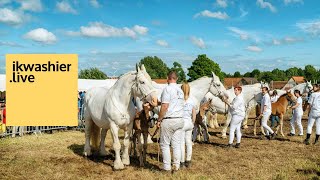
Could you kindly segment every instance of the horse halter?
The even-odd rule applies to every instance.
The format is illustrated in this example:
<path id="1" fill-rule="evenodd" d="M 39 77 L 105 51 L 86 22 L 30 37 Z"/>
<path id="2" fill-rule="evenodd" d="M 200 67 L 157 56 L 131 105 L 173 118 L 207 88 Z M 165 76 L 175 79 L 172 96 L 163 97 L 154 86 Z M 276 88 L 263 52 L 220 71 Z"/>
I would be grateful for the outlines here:
<path id="1" fill-rule="evenodd" d="M 140 85 L 139 81 L 139 77 L 143 76 L 142 72 L 141 74 L 138 73 L 135 78 L 135 80 L 132 86 L 135 86 L 136 90 L 135 88 L 136 92 L 140 92 L 141 96 L 142 96 L 141 98 L 139 97 L 141 100 L 147 99 L 145 98 L 153 92 L 157 92 L 156 91 L 155 89 L 148 90 L 143 86 Z"/>
<path id="2" fill-rule="evenodd" d="M 209 87 L 208 92 L 210 92 L 211 85 L 212 86 L 217 90 L 218 94 L 214 94 L 211 92 L 214 96 L 219 97 L 221 100 L 223 96 L 222 94 L 222 90 L 221 92 L 217 86 L 217 84 L 213 81 L 215 80 L 212 80 Z"/>

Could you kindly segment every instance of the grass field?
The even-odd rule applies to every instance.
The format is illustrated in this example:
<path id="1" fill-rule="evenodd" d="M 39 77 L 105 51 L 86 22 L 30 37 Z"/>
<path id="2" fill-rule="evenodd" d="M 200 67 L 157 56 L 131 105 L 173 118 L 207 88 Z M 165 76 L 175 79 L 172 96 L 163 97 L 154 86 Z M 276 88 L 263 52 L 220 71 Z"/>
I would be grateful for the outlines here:
<path id="1" fill-rule="evenodd" d="M 225 147 L 228 141 L 227 139 L 220 139 L 220 133 L 221 129 L 210 129 L 210 144 L 200 144 L 196 143 L 193 147 L 193 163 L 191 168 L 186 170 L 181 170 L 173 175 L 160 172 L 161 164 L 157 160 L 157 144 L 149 144 L 147 157 L 148 165 L 144 168 L 138 167 L 138 160 L 132 157 L 130 166 L 121 171 L 113 171 L 112 168 L 114 157 L 111 147 L 111 137 L 108 133 L 106 146 L 110 153 L 107 157 L 100 157 L 84 158 L 82 154 L 84 143 L 84 133 L 77 131 L 62 131 L 51 134 L 45 134 L 37 136 L 33 135 L 28 135 L 21 137 L 0 139 L 0 179 L 149 179 L 147 180 L 156 179 L 320 179 L 320 145 L 312 145 L 306 146 L 302 142 L 305 137 L 277 137 L 274 141 L 262 140 L 258 137 L 254 137 L 252 126 L 249 126 L 249 128 L 243 131 L 243 137 L 240 149 L 229 149 Z M 289 121 L 285 120 L 285 133 L 289 133 Z M 304 128 L 305 130 L 307 120 L 303 119 Z M 254 123 L 250 119 L 249 124 Z M 314 133 L 311 140 L 314 141 Z"/>

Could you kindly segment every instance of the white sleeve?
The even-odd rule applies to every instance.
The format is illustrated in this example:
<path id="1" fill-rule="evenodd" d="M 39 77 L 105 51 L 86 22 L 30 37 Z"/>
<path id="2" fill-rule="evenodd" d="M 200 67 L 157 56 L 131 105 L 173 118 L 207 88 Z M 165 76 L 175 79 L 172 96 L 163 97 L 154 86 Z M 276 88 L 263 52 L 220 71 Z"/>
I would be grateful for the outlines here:
<path id="1" fill-rule="evenodd" d="M 314 100 L 314 94 L 311 94 L 310 99 L 309 97 L 308 103 L 311 105 Z"/>
<path id="2" fill-rule="evenodd" d="M 169 88 L 165 88 L 162 93 L 161 98 L 161 103 L 169 103 L 171 99 L 169 90 L 167 89 Z"/>

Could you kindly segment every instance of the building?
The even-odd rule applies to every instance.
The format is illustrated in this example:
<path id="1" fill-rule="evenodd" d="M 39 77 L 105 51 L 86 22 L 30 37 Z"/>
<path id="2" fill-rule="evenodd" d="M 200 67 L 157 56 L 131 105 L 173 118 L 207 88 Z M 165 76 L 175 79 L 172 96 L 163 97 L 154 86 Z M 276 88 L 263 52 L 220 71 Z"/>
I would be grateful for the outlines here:
<path id="1" fill-rule="evenodd" d="M 228 89 L 236 86 L 240 86 L 253 84 L 258 83 L 258 80 L 256 78 L 248 77 L 244 77 L 240 78 L 224 78 L 224 85 L 226 89 Z"/>
<path id="2" fill-rule="evenodd" d="M 156 82 L 158 84 L 167 84 L 167 79 L 152 79 L 152 81 Z"/>
<path id="3" fill-rule="evenodd" d="M 289 90 L 290 89 L 297 85 L 305 82 L 305 78 L 302 76 L 293 76 L 287 81 L 271 81 L 270 84 L 270 88 L 273 89 Z"/>

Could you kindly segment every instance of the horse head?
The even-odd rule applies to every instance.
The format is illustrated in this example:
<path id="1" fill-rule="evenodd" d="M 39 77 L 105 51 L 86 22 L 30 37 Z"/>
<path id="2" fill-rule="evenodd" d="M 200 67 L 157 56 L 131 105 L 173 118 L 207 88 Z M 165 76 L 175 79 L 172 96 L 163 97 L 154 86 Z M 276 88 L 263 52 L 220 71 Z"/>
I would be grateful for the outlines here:
<path id="1" fill-rule="evenodd" d="M 158 104 L 157 92 L 155 88 L 153 87 L 152 83 L 145 74 L 149 74 L 148 73 L 141 70 L 137 64 L 136 67 L 136 77 L 134 83 L 133 92 L 134 92 L 133 94 L 138 97 L 144 102 L 148 102 L 153 106 L 157 106 Z"/>
<path id="2" fill-rule="evenodd" d="M 212 79 L 210 84 L 209 91 L 211 93 L 215 96 L 219 97 L 220 99 L 224 98 L 227 99 L 229 98 L 225 88 L 223 84 L 221 82 L 219 77 L 214 74 L 216 73 L 212 72 Z"/>
<path id="3" fill-rule="evenodd" d="M 288 101 L 292 102 L 296 102 L 297 98 L 294 96 L 293 91 L 292 93 L 289 89 L 286 93 L 286 97 Z"/>

